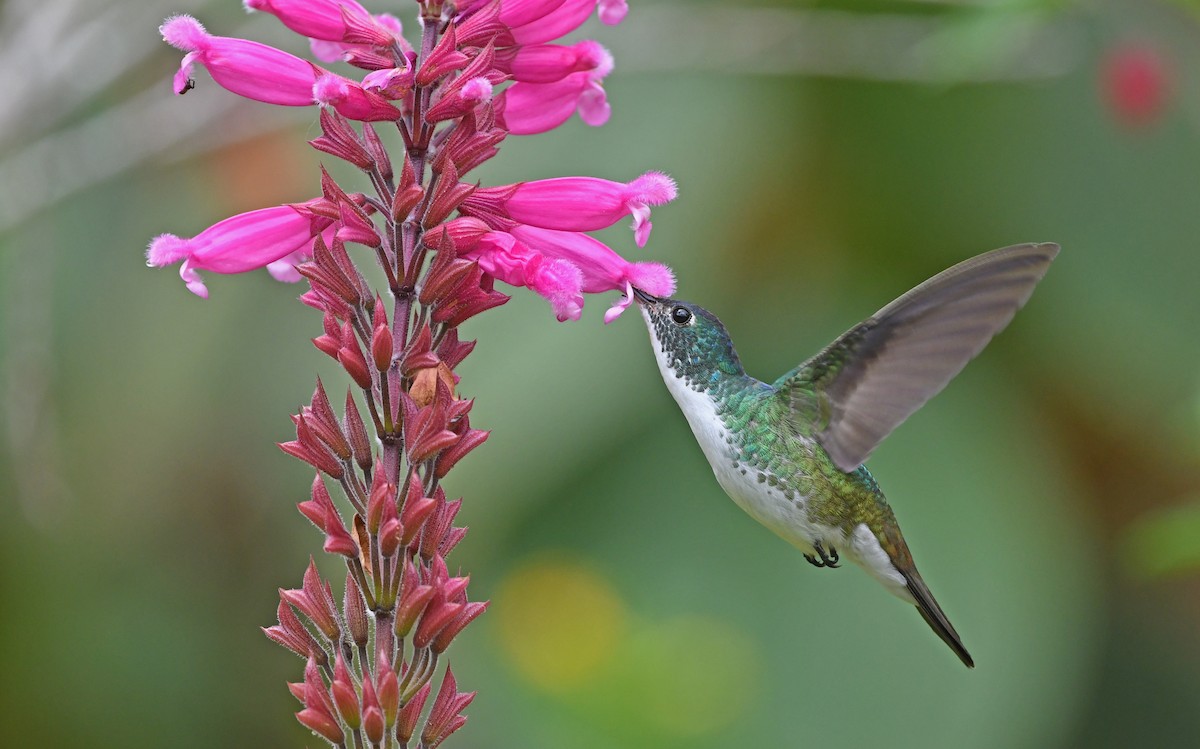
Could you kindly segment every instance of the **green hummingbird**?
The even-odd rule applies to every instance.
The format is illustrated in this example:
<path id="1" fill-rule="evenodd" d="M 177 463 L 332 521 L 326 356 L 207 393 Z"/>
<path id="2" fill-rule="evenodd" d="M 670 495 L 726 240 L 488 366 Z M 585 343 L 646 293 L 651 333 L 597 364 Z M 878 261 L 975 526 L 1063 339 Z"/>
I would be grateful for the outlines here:
<path id="1" fill-rule="evenodd" d="M 713 314 L 694 304 L 633 291 L 649 330 L 661 375 L 685 416 L 722 489 L 748 514 L 803 552 L 810 564 L 835 569 L 843 556 L 858 564 L 899 598 L 915 606 L 927 623 L 969 668 L 975 663 L 919 573 L 893 513 L 864 461 L 887 435 L 940 390 L 1014 317 L 1059 251 L 1058 244 L 1020 244 L 981 254 L 930 278 L 856 325 L 815 356 L 768 385 L 746 374 L 726 329 Z"/>

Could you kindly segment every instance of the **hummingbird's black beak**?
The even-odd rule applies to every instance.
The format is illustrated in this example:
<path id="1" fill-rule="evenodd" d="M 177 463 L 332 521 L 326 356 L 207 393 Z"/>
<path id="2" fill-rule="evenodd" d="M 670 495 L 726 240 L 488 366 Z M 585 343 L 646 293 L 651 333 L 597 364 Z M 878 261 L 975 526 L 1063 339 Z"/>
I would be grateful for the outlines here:
<path id="1" fill-rule="evenodd" d="M 638 302 L 645 304 L 656 304 L 662 301 L 658 298 L 650 295 L 635 287 L 633 289 L 634 295 Z"/>

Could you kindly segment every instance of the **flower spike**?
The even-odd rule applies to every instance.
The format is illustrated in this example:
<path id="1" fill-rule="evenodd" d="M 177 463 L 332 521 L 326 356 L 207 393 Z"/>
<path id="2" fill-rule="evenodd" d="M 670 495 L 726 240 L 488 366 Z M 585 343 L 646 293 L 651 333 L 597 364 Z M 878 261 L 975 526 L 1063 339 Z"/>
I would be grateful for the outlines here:
<path id="1" fill-rule="evenodd" d="M 299 301 L 322 315 L 314 346 L 338 363 L 348 385 L 343 408 L 336 412 L 323 382 L 292 417 L 296 438 L 278 446 L 315 469 L 309 496 L 297 508 L 324 536 L 323 548 L 347 568 L 340 601 L 311 559 L 300 588 L 280 591 L 276 625 L 263 629 L 269 638 L 306 659 L 303 680 L 287 687 L 301 703 L 296 720 L 334 746 L 439 746 L 467 721 L 463 713 L 475 693 L 460 693 L 452 670 L 445 668 L 439 689 L 433 683 L 448 648 L 489 605 L 468 599 L 469 575 L 451 574 L 445 560 L 468 531 L 455 524 L 463 499 L 448 500 L 445 487 L 455 467 L 491 436 L 472 424 L 474 401 L 460 396 L 458 368 L 475 347 L 457 328 L 472 317 L 509 301 L 495 283 L 528 289 L 546 299 L 558 321 L 580 319 L 586 295 L 614 291 L 621 297 L 603 316 L 608 323 L 631 304 L 635 287 L 660 297 L 674 291 L 672 271 L 656 262 L 634 262 L 587 234 L 629 219 L 639 248 L 650 238 L 650 210 L 676 198 L 674 181 L 653 171 L 626 183 L 580 175 L 486 187 L 467 174 L 496 156 L 508 136 L 547 132 L 579 113 L 586 125 L 602 125 L 611 114 L 602 82 L 613 68 L 612 56 L 597 42 L 554 43 L 597 13 L 604 24 L 618 23 L 627 13 L 626 0 L 417 0 L 421 44 L 411 47 L 397 18 L 368 12 L 360 0 L 242 0 L 247 9 L 272 14 L 288 29 L 305 37 L 315 62 L 258 42 L 212 35 L 190 15 L 168 18 L 160 28 L 165 40 L 185 53 L 172 83 L 179 95 L 191 89 L 194 66 L 203 65 L 217 85 L 248 99 L 288 107 L 316 107 L 321 128 L 311 147 L 352 167 L 365 192 L 350 191 L 321 166 L 319 198 L 238 214 L 189 238 L 163 234 L 151 242 L 146 258 L 152 266 L 177 265 L 189 291 L 207 297 L 202 273 L 240 273 L 263 268 L 276 280 L 309 282 Z M 351 79 L 318 64 L 338 61 L 366 71 Z"/>

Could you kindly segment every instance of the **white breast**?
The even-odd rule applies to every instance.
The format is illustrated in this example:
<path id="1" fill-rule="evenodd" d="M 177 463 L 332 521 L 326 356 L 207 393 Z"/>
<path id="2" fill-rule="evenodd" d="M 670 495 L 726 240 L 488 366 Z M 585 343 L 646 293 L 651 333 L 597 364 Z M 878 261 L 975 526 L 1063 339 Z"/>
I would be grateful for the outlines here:
<path id="1" fill-rule="evenodd" d="M 807 554 L 815 553 L 812 544 L 819 539 L 828 546 L 844 547 L 845 535 L 838 529 L 809 522 L 805 508 L 807 497 L 795 495 L 793 499 L 785 498 L 782 489 L 759 480 L 759 470 L 740 462 L 729 444 L 724 424 L 718 414 L 716 404 L 710 396 L 692 389 L 672 369 L 668 358 L 651 332 L 651 341 L 661 375 L 688 422 L 720 485 L 738 506 L 759 522 Z M 649 329 L 653 330 L 644 307 L 642 311 Z"/>
<path id="2" fill-rule="evenodd" d="M 651 342 L 661 375 L 688 422 L 720 485 L 736 504 L 756 520 L 806 554 L 815 555 L 814 543 L 820 541 L 825 547 L 839 550 L 841 556 L 863 567 L 892 593 L 907 602 L 913 603 L 902 576 L 896 569 L 874 535 L 865 524 L 860 524 L 849 537 L 837 528 L 809 521 L 806 506 L 808 497 L 797 495 L 788 500 L 780 488 L 759 480 L 759 470 L 740 462 L 729 443 L 724 424 L 718 414 L 716 404 L 710 396 L 692 389 L 674 372 L 667 357 L 655 338 L 647 312 L 643 307 L 642 313 L 651 332 Z"/>

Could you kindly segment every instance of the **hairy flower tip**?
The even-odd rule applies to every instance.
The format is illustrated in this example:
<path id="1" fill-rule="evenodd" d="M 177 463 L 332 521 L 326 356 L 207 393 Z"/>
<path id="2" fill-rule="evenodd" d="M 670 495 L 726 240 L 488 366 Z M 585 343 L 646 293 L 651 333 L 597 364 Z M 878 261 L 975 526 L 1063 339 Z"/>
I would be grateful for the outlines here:
<path id="1" fill-rule="evenodd" d="M 320 77 L 314 85 L 313 90 L 314 99 L 320 104 L 333 105 L 341 101 L 349 95 L 349 82 L 338 76 L 329 75 Z"/>
<path id="2" fill-rule="evenodd" d="M 629 183 L 630 200 L 654 206 L 663 204 L 676 199 L 678 192 L 676 183 L 670 176 L 662 172 L 654 171 L 649 171 Z"/>
<path id="3" fill-rule="evenodd" d="M 461 94 L 464 99 L 473 101 L 480 102 L 490 99 L 494 87 L 486 77 L 480 76 L 471 79 L 465 84 L 461 90 Z"/>
<path id="4" fill-rule="evenodd" d="M 578 320 L 582 314 L 583 296 L 581 291 L 582 281 L 582 271 L 576 266 L 568 261 L 559 259 L 552 259 L 541 263 L 530 276 L 530 288 L 543 297 L 551 304 L 558 321 Z"/>
<path id="5" fill-rule="evenodd" d="M 188 255 L 188 241 L 173 234 L 166 233 L 158 236 L 151 240 L 146 253 L 148 266 L 155 267 L 162 267 L 182 260 Z"/>
<path id="6" fill-rule="evenodd" d="M 479 105 L 491 99 L 494 87 L 491 81 L 485 76 L 476 76 L 466 80 L 462 85 L 453 90 L 449 90 L 447 94 L 428 110 L 425 116 L 426 122 L 434 123 L 462 117 Z"/>
<path id="7" fill-rule="evenodd" d="M 676 285 L 674 275 L 670 268 L 660 263 L 652 262 L 639 262 L 628 265 L 625 269 L 623 276 L 627 279 L 623 295 L 604 315 L 605 325 L 615 321 L 633 302 L 635 287 L 654 296 L 668 296 L 674 293 Z"/>
<path id="8" fill-rule="evenodd" d="M 594 46 L 592 53 L 595 57 L 595 61 L 590 71 L 585 72 L 593 81 L 598 81 L 608 76 L 614 68 L 615 62 L 614 58 L 610 51 L 598 43 L 593 42 Z"/>
<path id="9" fill-rule="evenodd" d="M 185 14 L 178 14 L 167 18 L 158 28 L 165 42 L 180 50 L 190 52 L 199 50 L 206 45 L 209 38 L 209 34 L 201 23 L 192 16 Z"/>
<path id="10" fill-rule="evenodd" d="M 655 262 L 636 262 L 628 269 L 627 276 L 634 287 L 655 296 L 662 297 L 669 296 L 674 293 L 676 286 L 674 274 L 668 266 Z"/>

